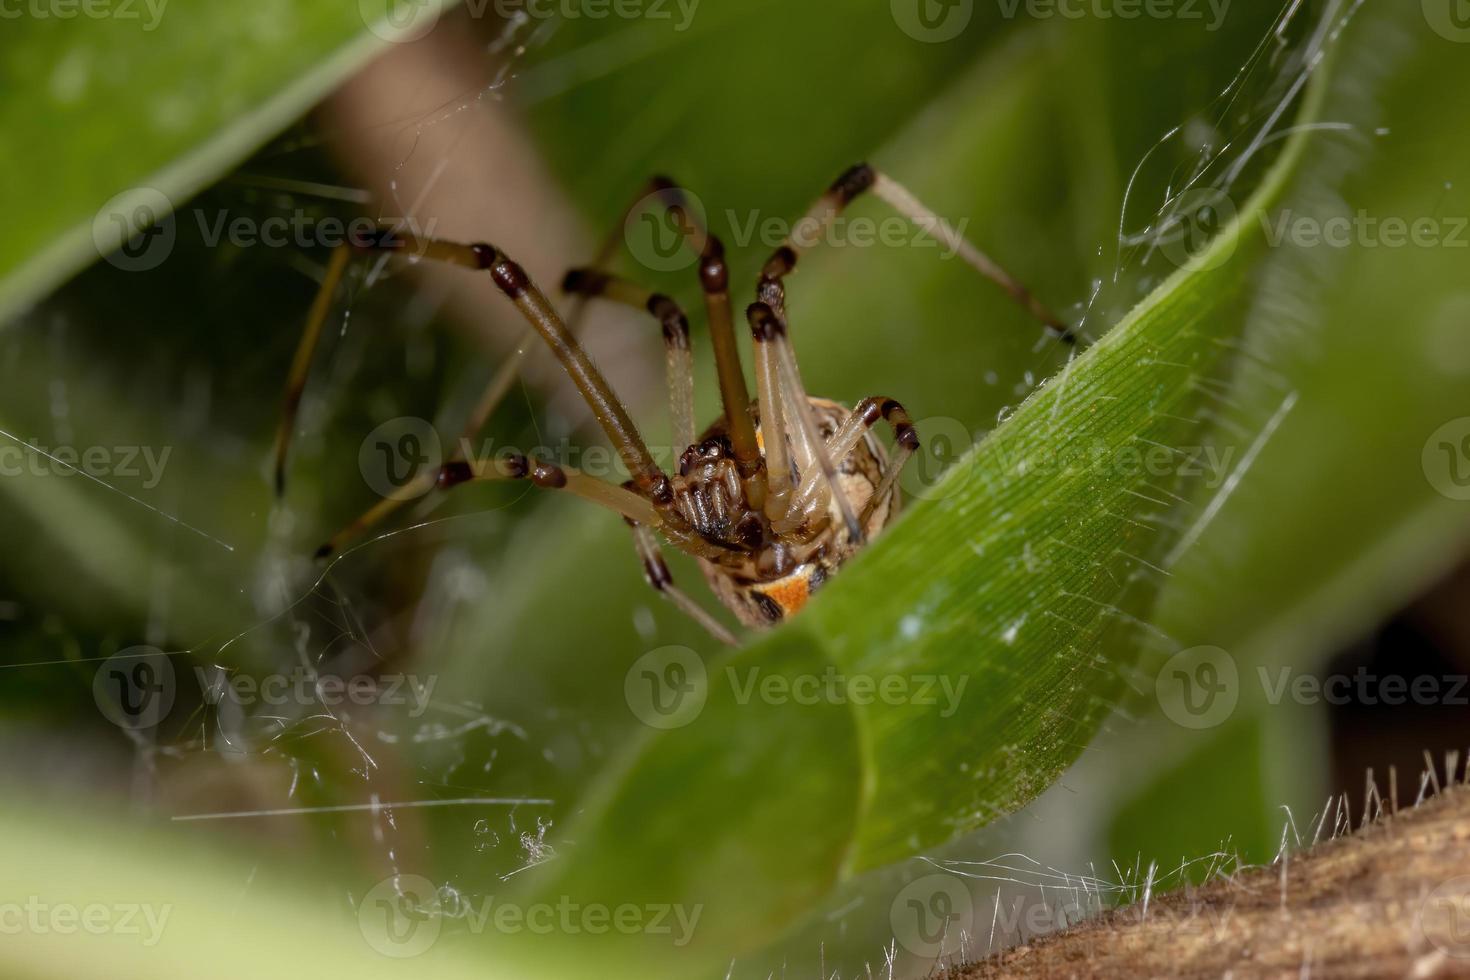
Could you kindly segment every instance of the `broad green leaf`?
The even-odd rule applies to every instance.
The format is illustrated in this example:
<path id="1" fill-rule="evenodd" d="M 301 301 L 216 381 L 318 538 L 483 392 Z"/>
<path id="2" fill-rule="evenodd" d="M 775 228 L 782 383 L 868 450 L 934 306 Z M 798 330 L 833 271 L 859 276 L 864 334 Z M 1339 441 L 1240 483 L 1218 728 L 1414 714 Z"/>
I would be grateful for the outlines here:
<path id="1" fill-rule="evenodd" d="M 504 967 L 490 970 L 478 958 L 433 941 L 434 936 L 391 938 L 384 928 L 384 905 L 391 899 L 382 890 L 362 897 L 361 915 L 329 902 L 331 870 L 320 866 L 298 870 L 291 881 L 257 883 L 254 869 L 276 857 L 256 847 L 229 856 L 208 841 L 182 841 L 149 828 L 118 821 L 96 821 L 76 812 L 77 799 L 22 799 L 11 796 L 0 824 L 7 864 L 5 891 L 9 922 L 1 958 L 6 976 L 34 978 L 109 976 L 127 980 L 207 974 L 222 978 L 259 977 L 264 968 L 288 976 L 313 977 L 348 974 L 363 978 L 404 976 L 403 959 L 393 958 L 395 948 L 431 952 L 434 976 L 460 978 L 499 978 L 525 975 Z"/>
<path id="2" fill-rule="evenodd" d="M 392 0 L 335 3 L 268 0 L 245 7 L 151 0 L 147 2 L 76 5 L 36 4 L 5 20 L 6 57 L 0 67 L 0 165 L 12 177 L 0 191 L 9 231 L 0 247 L 0 323 L 181 204 L 284 128 L 395 37 L 410 36 L 439 13 L 441 0 L 416 4 L 414 20 Z M 390 4 L 404 26 L 389 20 Z"/>
<path id="3" fill-rule="evenodd" d="M 1167 516 L 1183 488 L 1150 476 L 1137 454 L 1173 454 L 1200 436 L 1202 390 L 1220 382 L 1221 365 L 1248 302 L 1251 269 L 1267 248 L 1257 219 L 1275 205 L 1306 143 L 1300 135 L 1210 250 L 1160 286 L 1119 325 L 1034 395 L 914 505 L 899 526 L 843 572 L 798 620 L 736 655 L 708 657 L 702 674 L 689 665 L 681 677 L 703 709 L 691 724 L 651 734 L 609 771 L 570 831 L 577 852 L 548 870 L 547 892 L 703 905 L 710 967 L 781 929 L 790 916 L 853 876 L 929 848 L 1024 805 L 1071 763 L 1115 704 L 1140 647 L 1138 624 L 1165 574 L 1160 566 L 1177 537 Z M 833 676 L 870 679 L 869 703 L 761 694 L 768 680 L 777 692 Z M 659 677 L 667 655 L 655 650 L 628 675 Z M 908 683 L 911 698 L 872 697 L 885 682 Z M 916 686 L 928 681 L 935 701 L 924 702 Z"/>
<path id="4" fill-rule="evenodd" d="M 1214 488 L 1211 517 L 1178 565 L 1161 599 L 1156 623 L 1180 648 L 1206 644 L 1225 650 L 1239 674 L 1235 720 L 1271 729 L 1298 707 L 1289 697 L 1271 702 L 1268 687 L 1282 675 L 1320 677 L 1326 656 L 1382 621 L 1461 561 L 1470 533 L 1466 502 L 1457 496 L 1453 424 L 1470 410 L 1465 384 L 1470 371 L 1470 316 L 1463 276 L 1470 265 L 1470 236 L 1458 232 L 1470 210 L 1465 183 L 1465 134 L 1444 129 L 1434 104 L 1422 94 L 1465 86 L 1465 47 L 1420 19 L 1370 7 L 1362 13 L 1378 43 L 1361 61 L 1357 85 L 1333 90 L 1323 116 L 1352 126 L 1321 140 L 1269 226 L 1281 240 L 1262 265 L 1262 296 L 1248 319 L 1240 380 L 1219 410 L 1235 431 L 1262 433 L 1290 397 L 1291 408 L 1232 483 Z M 1321 807 L 1327 788 L 1319 763 L 1303 763 L 1278 740 L 1264 756 L 1263 767 L 1294 771 L 1288 785 L 1307 798 L 1268 798 L 1259 819 L 1274 831 L 1250 856 L 1268 859 L 1279 838 L 1282 803 L 1293 803 L 1299 819 Z M 1189 838 L 1195 851 L 1219 844 L 1219 825 L 1197 817 L 1188 806 L 1201 767 L 1176 768 L 1140 793 L 1177 801 L 1168 819 L 1198 831 Z M 1216 729 L 1191 735 L 1160 718 L 1155 745 L 1208 742 Z M 1125 802 L 1132 846 L 1151 838 L 1163 815 L 1140 825 L 1137 806 Z M 1314 229 L 1335 229 L 1336 242 L 1314 238 Z M 1267 777 L 1275 797 L 1284 781 Z M 1404 793 L 1412 774 L 1399 772 Z"/>

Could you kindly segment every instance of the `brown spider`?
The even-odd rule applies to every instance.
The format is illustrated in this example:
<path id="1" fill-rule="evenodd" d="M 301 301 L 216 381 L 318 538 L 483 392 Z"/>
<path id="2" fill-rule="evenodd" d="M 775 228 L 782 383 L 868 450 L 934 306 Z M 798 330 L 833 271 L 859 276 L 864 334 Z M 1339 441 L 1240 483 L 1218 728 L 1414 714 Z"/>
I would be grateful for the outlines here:
<path id="1" fill-rule="evenodd" d="M 488 272 L 562 364 L 618 453 L 631 479 L 618 486 L 548 460 L 514 455 L 483 463 L 454 456 L 427 479 L 443 490 L 473 480 L 529 480 L 539 487 L 564 490 L 618 513 L 630 524 L 648 583 L 723 642 L 736 643 L 732 633 L 673 583 L 655 533 L 697 559 L 714 594 L 747 627 L 765 627 L 796 614 L 819 586 L 893 519 L 901 506 L 896 479 L 920 443 L 909 414 L 897 400 L 880 396 L 865 398 L 853 409 L 806 394 L 787 333 L 784 279 L 795 268 L 800 248 L 794 229 L 806 229 L 812 242 L 856 196 L 869 191 L 927 230 L 993 281 L 1066 343 L 1075 336 L 1024 288 L 900 185 L 864 163 L 846 170 L 816 202 L 762 268 L 754 302 L 745 310 L 754 344 L 758 398 L 750 399 L 738 351 L 722 243 L 694 222 L 680 190 L 667 178 L 651 181 L 651 192 L 700 255 L 699 267 L 724 414 L 695 438 L 693 365 L 687 316 L 673 300 L 602 270 L 613 252 L 611 240 L 593 266 L 569 271 L 562 285 L 580 312 L 583 301 L 596 296 L 646 310 L 663 328 L 674 439 L 683 449 L 676 474 L 662 472 L 626 410 L 552 304 L 513 260 L 489 244 L 462 244 L 386 231 L 339 249 L 332 258 L 292 366 L 275 454 L 278 493 L 282 488 L 289 441 L 312 355 L 351 252 L 393 250 Z M 318 550 L 321 557 L 398 507 L 400 497 L 382 501 Z M 509 383 L 504 369 L 491 385 L 466 431 L 477 431 Z M 871 431 L 881 419 L 891 428 L 896 447 L 891 459 Z"/>

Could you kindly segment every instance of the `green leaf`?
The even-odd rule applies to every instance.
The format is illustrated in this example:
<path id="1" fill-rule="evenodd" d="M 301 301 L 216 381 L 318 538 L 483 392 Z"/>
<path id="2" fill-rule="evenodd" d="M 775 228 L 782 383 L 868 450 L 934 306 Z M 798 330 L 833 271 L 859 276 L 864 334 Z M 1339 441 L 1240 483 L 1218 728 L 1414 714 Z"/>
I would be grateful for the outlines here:
<path id="1" fill-rule="evenodd" d="M 691 680 L 703 710 L 688 726 L 650 734 L 610 769 L 568 832 L 577 849 L 546 871 L 545 893 L 699 904 L 706 910 L 699 941 L 712 966 L 779 933 L 793 913 L 861 873 L 913 855 L 1025 805 L 1074 760 L 1116 704 L 1141 647 L 1139 625 L 1166 574 L 1162 566 L 1179 533 L 1170 513 L 1189 487 L 1162 479 L 1139 460 L 1163 454 L 1165 474 L 1177 471 L 1173 457 L 1202 436 L 1204 392 L 1221 380 L 1251 295 L 1252 271 L 1267 249 L 1259 218 L 1277 203 L 1308 142 L 1300 133 L 1222 235 L 1032 397 L 916 501 L 898 525 L 849 565 L 795 622 L 731 656 L 708 656 L 703 685 Z M 906 684 L 909 697 L 800 703 L 789 695 L 805 679 L 834 677 Z M 995 64 L 954 91 L 951 106 L 968 105 L 994 82 Z M 661 671 L 657 650 L 628 676 Z"/>
<path id="2" fill-rule="evenodd" d="M 7 57 L 0 66 L 0 86 L 8 95 L 0 106 L 0 168 L 28 178 L 8 180 L 0 192 L 9 230 L 0 246 L 0 322 L 4 322 L 85 266 L 112 251 L 130 235 L 155 222 L 271 138 L 384 47 L 392 32 L 387 19 L 389 0 L 350 2 L 267 0 L 244 8 L 153 0 L 131 4 L 88 4 L 85 8 L 39 7 L 47 14 L 5 19 Z M 423 2 L 405 33 L 437 16 L 445 2 Z"/>

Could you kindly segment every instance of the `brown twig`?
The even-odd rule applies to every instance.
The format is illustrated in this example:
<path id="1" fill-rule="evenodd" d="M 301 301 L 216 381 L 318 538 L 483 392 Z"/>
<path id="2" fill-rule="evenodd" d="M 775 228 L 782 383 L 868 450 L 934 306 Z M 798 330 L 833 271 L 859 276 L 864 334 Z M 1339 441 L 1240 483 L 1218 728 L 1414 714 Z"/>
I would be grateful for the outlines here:
<path id="1" fill-rule="evenodd" d="M 1152 899 L 1144 913 L 1139 906 L 1120 908 L 1066 930 L 948 974 L 954 980 L 1000 977 L 1377 977 L 1470 977 L 1470 790 L 1460 787 L 1396 815 L 1387 815 L 1358 832 L 1233 877 Z"/>

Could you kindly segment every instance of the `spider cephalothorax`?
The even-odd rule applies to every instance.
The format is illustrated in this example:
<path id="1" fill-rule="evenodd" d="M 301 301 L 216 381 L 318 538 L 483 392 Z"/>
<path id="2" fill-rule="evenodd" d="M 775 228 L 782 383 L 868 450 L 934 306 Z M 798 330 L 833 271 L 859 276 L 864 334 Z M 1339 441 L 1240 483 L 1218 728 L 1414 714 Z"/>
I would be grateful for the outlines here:
<path id="1" fill-rule="evenodd" d="M 281 487 L 292 422 L 317 339 L 352 251 L 399 251 L 488 272 L 557 357 L 618 453 L 631 478 L 619 486 L 546 460 L 513 455 L 482 462 L 453 457 L 419 489 L 450 487 L 473 479 L 528 480 L 541 487 L 568 491 L 621 514 L 631 527 L 648 582 L 719 638 L 734 643 L 730 631 L 676 586 L 660 553 L 658 536 L 697 559 L 715 596 L 747 626 L 767 626 L 797 613 L 815 590 L 890 522 L 899 509 L 898 474 L 918 447 L 918 435 L 904 407 L 889 397 L 868 397 L 851 409 L 806 393 L 788 335 L 784 280 L 796 267 L 802 244 L 814 241 L 855 196 L 869 191 L 924 227 L 1069 343 L 1073 335 L 1020 285 L 899 185 L 863 163 L 842 173 L 763 266 L 753 302 L 746 310 L 754 354 L 757 397 L 750 397 L 737 344 L 723 248 L 718 239 L 694 222 L 676 185 L 657 177 L 639 201 L 655 200 L 699 255 L 698 267 L 723 407 L 722 417 L 697 437 L 694 424 L 693 360 L 688 319 L 675 301 L 604 270 L 609 246 L 594 267 L 573 270 L 562 280 L 576 319 L 586 299 L 597 297 L 646 310 L 662 327 L 674 439 L 684 448 L 672 475 L 659 468 L 630 416 L 549 300 L 514 261 L 488 243 L 467 245 L 388 232 L 345 246 L 334 255 L 293 365 L 276 451 L 277 487 Z M 321 549 L 321 554 L 383 517 L 411 492 L 375 506 Z M 511 375 L 501 372 L 465 430 L 472 437 L 485 421 Z M 895 450 L 887 454 L 872 431 L 882 421 L 892 430 Z"/>

